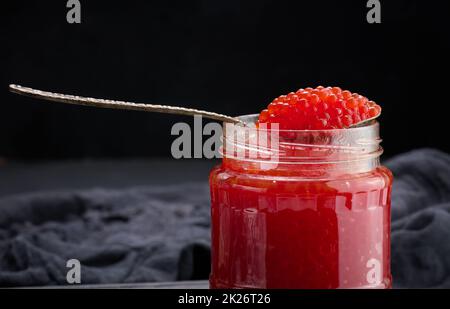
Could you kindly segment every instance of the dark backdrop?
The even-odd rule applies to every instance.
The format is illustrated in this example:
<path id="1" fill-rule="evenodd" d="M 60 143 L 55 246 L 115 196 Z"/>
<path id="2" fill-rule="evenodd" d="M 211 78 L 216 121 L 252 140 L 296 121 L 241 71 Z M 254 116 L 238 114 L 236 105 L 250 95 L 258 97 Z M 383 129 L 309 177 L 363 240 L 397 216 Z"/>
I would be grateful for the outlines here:
<path id="1" fill-rule="evenodd" d="M 434 147 L 450 152 L 450 147 L 447 135 L 449 94 L 447 90 L 449 69 L 449 5 L 442 1 L 382 1 L 382 24 L 366 23 L 366 1 L 295 1 L 289 2 L 270 0 L 246 1 L 229 0 L 139 1 L 82 1 L 82 23 L 78 25 L 66 23 L 66 1 L 15 1 L 1 2 L 0 157 L 30 159 L 68 158 L 98 156 L 118 157 L 129 156 L 170 156 L 170 128 L 177 121 L 190 121 L 191 118 L 43 103 L 8 93 L 7 84 L 16 83 L 43 89 L 90 96 L 158 103 L 165 103 L 206 109 L 233 115 L 257 112 L 278 95 L 303 87 L 321 85 L 337 85 L 368 96 L 383 106 L 382 131 L 387 156 L 419 147 Z"/>

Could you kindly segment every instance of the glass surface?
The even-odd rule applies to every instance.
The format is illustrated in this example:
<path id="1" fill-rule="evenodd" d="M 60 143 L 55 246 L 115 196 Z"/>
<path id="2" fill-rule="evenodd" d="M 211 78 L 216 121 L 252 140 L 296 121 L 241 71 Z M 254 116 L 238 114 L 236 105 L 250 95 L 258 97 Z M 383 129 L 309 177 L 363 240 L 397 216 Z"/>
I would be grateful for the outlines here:
<path id="1" fill-rule="evenodd" d="M 225 155 L 221 165 L 212 170 L 210 177 L 212 230 L 212 267 L 210 282 L 212 288 L 391 288 L 390 257 L 390 202 L 392 175 L 388 169 L 379 165 L 378 157 L 380 153 L 377 124 L 359 130 L 358 135 L 353 132 L 326 132 L 328 138 L 303 137 L 312 133 L 303 131 L 298 133 L 301 137 L 289 136 L 289 142 L 280 137 L 280 149 L 289 144 L 289 150 L 284 152 L 272 169 L 260 169 L 260 162 Z"/>

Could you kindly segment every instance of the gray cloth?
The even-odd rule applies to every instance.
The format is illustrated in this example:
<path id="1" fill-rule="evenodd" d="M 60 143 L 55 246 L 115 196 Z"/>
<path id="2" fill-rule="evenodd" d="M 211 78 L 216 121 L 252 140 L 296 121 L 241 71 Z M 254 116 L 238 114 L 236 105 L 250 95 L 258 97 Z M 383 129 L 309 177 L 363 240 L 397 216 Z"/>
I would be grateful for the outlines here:
<path id="1" fill-rule="evenodd" d="M 410 288 L 450 288 L 450 155 L 436 150 L 424 149 L 410 152 L 390 160 L 385 164 L 394 172 L 394 180 L 392 200 L 392 247 L 392 257 L 391 261 L 393 277 L 395 287 Z"/>
<path id="2" fill-rule="evenodd" d="M 0 286 L 20 286 L 66 284 L 66 261 L 77 258 L 82 264 L 82 283 L 121 283 L 167 281 L 195 279 L 207 276 L 209 269 L 209 190 L 207 184 L 192 184 L 151 188 L 136 188 L 125 190 L 102 190 L 98 189 L 78 192 L 45 192 L 0 199 Z M 196 263 L 202 258 L 206 263 Z M 193 253 L 198 257 L 194 262 Z"/>
<path id="3" fill-rule="evenodd" d="M 144 187 L 122 190 L 92 190 L 48 192 L 17 195 L 0 198 L 0 286 L 18 286 L 66 284 L 66 260 L 74 258 L 79 259 L 82 265 L 82 283 L 114 283 L 206 279 L 209 271 L 209 243 L 210 239 L 209 204 L 209 191 L 206 183 L 199 183 L 155 188 Z M 450 189 L 450 158 L 447 154 L 434 150 L 425 149 L 413 151 L 389 160 L 386 164 L 393 172 L 395 177 L 392 201 L 392 269 L 395 287 L 450 287 Z"/>

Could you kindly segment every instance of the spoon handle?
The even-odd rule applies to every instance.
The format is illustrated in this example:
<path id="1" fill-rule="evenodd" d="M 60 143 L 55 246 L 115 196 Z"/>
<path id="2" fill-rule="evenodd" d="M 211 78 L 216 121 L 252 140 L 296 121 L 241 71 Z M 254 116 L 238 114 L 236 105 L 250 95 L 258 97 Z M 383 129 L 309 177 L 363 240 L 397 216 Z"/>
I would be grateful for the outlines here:
<path id="1" fill-rule="evenodd" d="M 104 108 L 131 110 L 171 114 L 192 115 L 190 116 L 199 115 L 214 120 L 223 122 L 240 123 L 244 123 L 237 118 L 225 115 L 207 111 L 175 106 L 149 104 L 103 99 L 63 94 L 44 91 L 18 85 L 10 84 L 9 87 L 10 91 L 17 94 L 39 99 L 70 104 L 90 106 Z"/>

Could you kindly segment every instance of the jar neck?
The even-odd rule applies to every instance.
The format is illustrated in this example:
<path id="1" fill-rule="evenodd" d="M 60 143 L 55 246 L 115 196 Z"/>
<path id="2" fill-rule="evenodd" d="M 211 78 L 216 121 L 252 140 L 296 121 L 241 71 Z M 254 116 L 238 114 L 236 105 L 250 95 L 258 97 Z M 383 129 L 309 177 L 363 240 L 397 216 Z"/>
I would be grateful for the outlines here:
<path id="1" fill-rule="evenodd" d="M 336 163 L 320 164 L 288 164 L 284 163 L 247 161 L 223 158 L 222 165 L 225 169 L 231 170 L 238 173 L 273 176 L 288 177 L 299 177 L 303 179 L 331 179 L 351 175 L 371 172 L 381 165 L 378 157 L 376 158 L 366 159 Z"/>
<path id="2" fill-rule="evenodd" d="M 357 128 L 330 130 L 304 130 L 294 131 L 266 130 L 265 128 L 245 127 L 233 125 L 226 126 L 224 132 L 224 141 L 222 150 L 224 167 L 236 171 L 251 174 L 265 175 L 296 176 L 308 178 L 332 178 L 347 174 L 364 173 L 372 171 L 380 165 L 379 158 L 382 152 L 380 145 L 381 140 L 379 136 L 379 126 L 376 122 L 369 125 Z"/>

